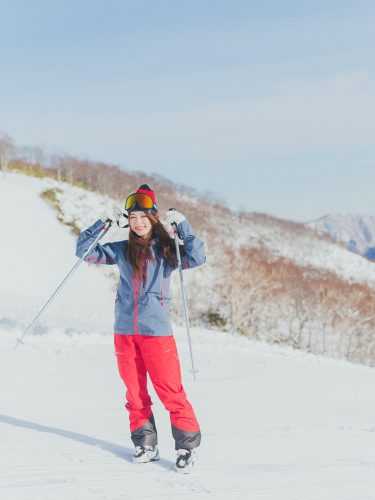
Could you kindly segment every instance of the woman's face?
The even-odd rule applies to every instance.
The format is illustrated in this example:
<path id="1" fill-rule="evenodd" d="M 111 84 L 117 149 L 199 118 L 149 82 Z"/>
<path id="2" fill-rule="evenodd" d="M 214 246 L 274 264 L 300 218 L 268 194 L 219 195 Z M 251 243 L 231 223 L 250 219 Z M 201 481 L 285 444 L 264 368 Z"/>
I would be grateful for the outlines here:
<path id="1" fill-rule="evenodd" d="M 152 229 L 152 225 L 150 221 L 144 212 L 140 211 L 132 211 L 129 216 L 129 225 L 132 230 L 139 236 L 145 239 L 149 237 Z"/>

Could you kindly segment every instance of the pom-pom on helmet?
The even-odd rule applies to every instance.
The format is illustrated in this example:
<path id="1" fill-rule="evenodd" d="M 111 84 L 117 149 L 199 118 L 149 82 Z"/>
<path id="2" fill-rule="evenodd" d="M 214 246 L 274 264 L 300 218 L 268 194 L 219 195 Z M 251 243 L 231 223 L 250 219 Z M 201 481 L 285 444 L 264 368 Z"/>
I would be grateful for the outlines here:
<path id="1" fill-rule="evenodd" d="M 134 193 L 128 196 L 125 203 L 125 209 L 129 214 L 133 211 L 142 211 L 147 213 L 156 214 L 158 213 L 155 194 L 148 185 L 142 184 L 138 190 Z"/>

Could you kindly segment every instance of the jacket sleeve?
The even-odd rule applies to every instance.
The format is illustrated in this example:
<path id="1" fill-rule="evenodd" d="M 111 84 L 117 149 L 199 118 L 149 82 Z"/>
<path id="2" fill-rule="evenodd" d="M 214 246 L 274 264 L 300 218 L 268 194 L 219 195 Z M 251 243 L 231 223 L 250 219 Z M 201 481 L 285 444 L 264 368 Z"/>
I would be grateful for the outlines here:
<path id="1" fill-rule="evenodd" d="M 182 269 L 188 269 L 200 266 L 206 262 L 205 248 L 204 243 L 200 238 L 193 234 L 189 222 L 185 219 L 177 226 L 178 232 L 180 236 L 184 243 L 183 248 L 186 255 L 181 256 L 181 261 Z M 175 269 L 178 267 L 177 262 Z"/>
<path id="2" fill-rule="evenodd" d="M 97 243 L 96 247 L 84 258 L 84 261 L 95 264 L 104 264 L 111 265 L 116 264 L 116 243 L 107 243 L 103 245 Z M 76 256 L 81 258 L 102 230 L 103 224 L 101 220 L 99 220 L 79 235 L 76 248 Z"/>

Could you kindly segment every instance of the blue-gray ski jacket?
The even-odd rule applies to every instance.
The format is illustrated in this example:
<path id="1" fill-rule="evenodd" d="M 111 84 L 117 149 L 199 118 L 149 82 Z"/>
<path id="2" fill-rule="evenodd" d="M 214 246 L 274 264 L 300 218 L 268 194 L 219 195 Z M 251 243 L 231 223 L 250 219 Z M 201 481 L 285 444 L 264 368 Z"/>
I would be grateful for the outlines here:
<path id="1" fill-rule="evenodd" d="M 147 271 L 147 277 L 145 283 L 137 277 L 125 255 L 125 250 L 128 241 L 108 243 L 102 245 L 98 243 L 91 253 L 86 256 L 84 260 L 93 264 L 117 265 L 120 273 L 120 281 L 115 302 L 115 312 L 114 333 L 129 335 L 137 334 L 155 336 L 166 336 L 173 335 L 170 319 L 170 278 L 171 272 L 177 269 L 177 263 L 172 267 L 163 257 L 163 248 L 158 244 L 158 240 L 154 239 L 150 249 L 155 260 L 145 258 L 143 264 Z M 185 219 L 178 226 L 178 232 L 184 243 L 185 256 L 181 257 L 183 269 L 190 269 L 205 263 L 206 259 L 203 241 L 193 234 L 189 222 Z M 77 243 L 76 256 L 82 257 L 103 228 L 103 223 L 99 220 L 80 234 Z"/>

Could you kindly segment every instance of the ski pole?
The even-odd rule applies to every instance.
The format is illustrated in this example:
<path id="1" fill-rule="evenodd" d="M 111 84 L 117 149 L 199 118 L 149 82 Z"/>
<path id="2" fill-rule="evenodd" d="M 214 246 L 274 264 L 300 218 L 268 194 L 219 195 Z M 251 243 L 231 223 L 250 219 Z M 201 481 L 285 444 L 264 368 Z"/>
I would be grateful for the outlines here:
<path id="1" fill-rule="evenodd" d="M 178 237 L 177 224 L 172 222 L 172 226 L 175 238 L 175 242 L 176 252 L 178 263 L 178 267 L 180 279 L 181 293 L 182 293 L 186 326 L 189 345 L 190 355 L 191 359 L 192 371 L 195 382 L 197 377 L 195 375 L 198 370 L 195 369 L 193 354 L 192 344 L 190 332 L 188 311 L 185 293 L 184 284 L 183 278 L 182 267 L 180 252 L 178 241 Z M 175 210 L 173 207 L 168 210 Z"/>
<path id="2" fill-rule="evenodd" d="M 22 336 L 17 340 L 13 350 L 15 350 L 19 343 L 21 343 L 24 337 L 32 327 L 37 320 L 62 288 L 78 267 L 82 261 L 92 250 L 96 245 L 101 238 L 105 235 L 113 222 L 108 220 L 103 226 L 101 231 L 94 241 L 83 255 L 76 263 L 69 272 L 53 293 L 49 299 L 42 308 L 32 321 L 24 332 Z"/>

